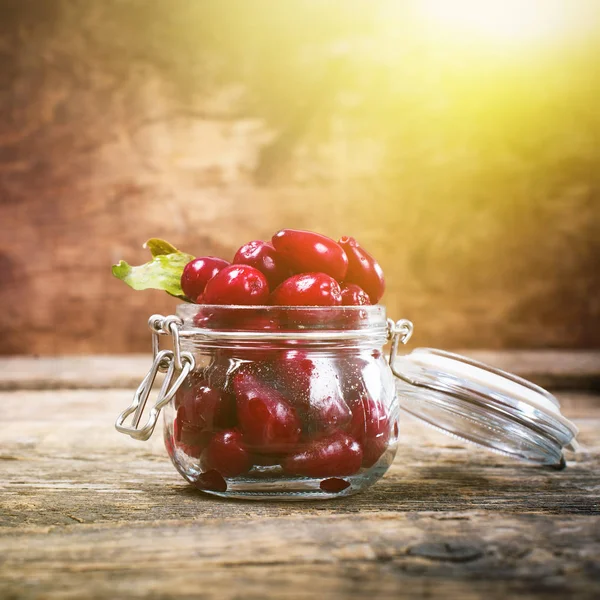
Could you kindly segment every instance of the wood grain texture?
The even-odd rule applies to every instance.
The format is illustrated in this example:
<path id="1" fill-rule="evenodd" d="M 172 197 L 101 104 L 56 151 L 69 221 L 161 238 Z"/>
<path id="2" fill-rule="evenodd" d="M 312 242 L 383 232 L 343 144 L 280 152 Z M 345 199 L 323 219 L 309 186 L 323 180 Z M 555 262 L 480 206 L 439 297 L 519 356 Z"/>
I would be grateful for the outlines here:
<path id="1" fill-rule="evenodd" d="M 506 65 L 503 54 L 456 56 L 399 12 L 391 21 L 379 12 L 390 2 L 373 2 L 367 12 L 359 0 L 338 3 L 289 0 L 261 10 L 246 1 L 215 2 L 114 0 L 92 2 L 65 0 L 2 0 L 0 16 L 0 354 L 142 353 L 147 347 L 146 318 L 151 313 L 173 311 L 173 300 L 161 293 L 135 293 L 110 276 L 110 266 L 122 258 L 135 265 L 148 259 L 140 245 L 151 236 L 164 237 L 193 254 L 230 257 L 249 239 L 267 239 L 281 227 L 311 228 L 335 237 L 352 234 L 381 261 L 389 283 L 385 301 L 391 316 L 415 321 L 417 344 L 448 347 L 600 348 L 600 191 L 598 36 L 548 54 Z"/>
<path id="2" fill-rule="evenodd" d="M 386 476 L 370 490 L 348 499 L 299 503 L 236 502 L 211 498 L 186 485 L 171 465 L 158 434 L 147 443 L 135 442 L 113 431 L 113 419 L 130 402 L 131 390 L 40 390 L 0 392 L 0 597 L 8 599 L 51 598 L 315 598 L 535 598 L 597 598 L 600 593 L 600 415 L 597 397 L 585 393 L 559 393 L 564 413 L 580 427 L 581 453 L 568 456 L 568 468 L 560 472 L 527 466 L 461 444 L 409 419 L 404 422 L 397 459 Z"/>

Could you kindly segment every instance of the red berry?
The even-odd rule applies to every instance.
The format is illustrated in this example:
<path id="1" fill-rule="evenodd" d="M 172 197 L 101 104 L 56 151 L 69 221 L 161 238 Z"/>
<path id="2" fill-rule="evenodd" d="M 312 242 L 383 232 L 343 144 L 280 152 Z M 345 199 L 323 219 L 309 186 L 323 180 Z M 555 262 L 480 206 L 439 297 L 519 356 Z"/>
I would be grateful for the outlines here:
<path id="1" fill-rule="evenodd" d="M 181 396 L 178 412 L 181 421 L 191 426 L 201 429 L 212 429 L 214 425 L 215 417 L 221 401 L 221 397 L 218 391 L 213 389 L 201 382 L 193 388 Z"/>
<path id="2" fill-rule="evenodd" d="M 388 413 L 383 403 L 376 401 L 365 394 L 361 395 L 352 407 L 353 415 L 349 431 L 361 445 L 363 450 L 363 467 L 370 467 L 375 464 L 387 449 L 390 435 L 390 422 Z"/>
<path id="3" fill-rule="evenodd" d="M 342 305 L 347 306 L 362 306 L 371 304 L 369 297 L 365 291 L 356 284 L 347 283 L 343 283 L 341 287 Z"/>
<path id="4" fill-rule="evenodd" d="M 175 405 L 177 409 L 177 414 L 174 423 L 174 435 L 175 445 L 189 455 L 198 458 L 210 439 L 214 427 L 218 427 L 221 420 L 225 421 L 223 416 L 224 410 L 223 398 L 218 391 L 207 386 L 198 373 L 193 373 L 184 383 L 177 392 L 175 399 Z"/>
<path id="5" fill-rule="evenodd" d="M 202 449 L 206 446 L 212 435 L 211 430 L 204 430 L 189 424 L 185 419 L 181 410 L 179 410 L 173 423 L 173 434 L 176 444 L 184 446 L 197 446 Z"/>
<path id="6" fill-rule="evenodd" d="M 199 458 L 209 441 L 212 434 L 210 432 L 202 431 L 183 423 L 178 415 L 173 422 L 173 445 L 189 456 L 195 458 Z"/>
<path id="7" fill-rule="evenodd" d="M 301 451 L 287 457 L 283 464 L 284 470 L 289 474 L 313 477 L 332 477 L 350 475 L 355 473 L 360 469 L 362 460 L 362 451 L 360 446 L 354 438 L 343 432 L 337 432 L 333 434 L 309 444 Z"/>
<path id="8" fill-rule="evenodd" d="M 323 273 L 305 273 L 290 277 L 277 287 L 271 295 L 270 303 L 274 305 L 291 306 L 339 306 L 342 302 L 341 290 L 339 284 L 331 277 Z"/>
<path id="9" fill-rule="evenodd" d="M 240 475 L 249 471 L 252 465 L 250 455 L 245 446 L 241 432 L 234 429 L 224 431 L 214 434 L 202 456 L 201 464 L 203 468 L 207 470 L 214 469 L 222 475 L 226 477 L 234 477 Z"/>
<path id="10" fill-rule="evenodd" d="M 337 478 L 330 478 L 322 480 L 319 487 L 323 491 L 329 493 L 338 493 L 348 488 L 351 484 L 347 481 L 343 479 Z"/>
<path id="11" fill-rule="evenodd" d="M 203 292 L 208 281 L 224 268 L 230 264 L 228 261 L 214 257 L 200 257 L 189 262 L 184 268 L 181 278 L 181 287 L 185 295 L 191 300 L 195 302 Z"/>
<path id="12" fill-rule="evenodd" d="M 291 350 L 283 352 L 275 362 L 272 367 L 276 377 L 301 414 L 307 431 L 311 435 L 318 432 L 324 432 L 342 428 L 351 420 L 352 414 L 342 396 L 338 380 L 338 375 L 330 360 L 314 357 L 310 357 L 304 352 Z"/>
<path id="13" fill-rule="evenodd" d="M 275 234 L 272 239 L 273 245 L 277 251 L 283 258 L 289 267 L 297 273 L 310 272 L 319 272 L 327 274 L 339 281 L 343 280 L 348 269 L 348 260 L 342 248 L 332 239 L 314 232 L 289 229 L 284 229 Z"/>
<path id="14" fill-rule="evenodd" d="M 258 305 L 267 303 L 269 296 L 269 288 L 266 278 L 259 270 L 247 265 L 230 265 L 217 273 L 206 285 L 202 299 L 205 304 L 244 305 Z"/>
<path id="15" fill-rule="evenodd" d="M 254 267 L 263 273 L 267 279 L 271 289 L 273 289 L 288 277 L 293 274 L 283 259 L 277 252 L 271 243 L 260 241 L 251 241 L 241 247 L 236 253 L 233 260 L 233 264 L 245 264 Z"/>
<path id="16" fill-rule="evenodd" d="M 185 426 L 196 428 L 200 430 L 211 430 L 222 427 L 227 427 L 231 421 L 231 409 L 225 395 L 215 387 L 208 385 L 207 381 L 201 380 L 192 384 L 193 387 L 185 389 L 178 399 L 178 417 Z"/>
<path id="17" fill-rule="evenodd" d="M 177 390 L 174 400 L 176 410 L 182 403 L 189 402 L 189 397 L 194 395 L 196 387 L 204 384 L 203 374 L 199 371 L 192 371 Z"/>
<path id="18" fill-rule="evenodd" d="M 296 411 L 281 393 L 260 381 L 257 377 L 249 373 L 240 372 L 235 375 L 233 381 L 237 402 L 238 418 L 249 448 L 252 452 L 277 454 L 291 452 L 300 438 L 301 424 Z"/>
<path id="19" fill-rule="evenodd" d="M 346 356 L 340 353 L 335 361 L 336 367 L 340 374 L 340 379 L 343 396 L 350 400 L 356 399 L 362 394 L 366 393 L 367 390 L 365 378 L 370 377 L 369 373 L 374 367 L 371 366 L 374 361 L 351 354 Z M 377 373 L 373 373 L 374 377 L 378 375 L 379 366 L 377 366 Z"/>
<path id="20" fill-rule="evenodd" d="M 351 237 L 345 236 L 339 239 L 339 244 L 343 249 L 347 256 L 349 265 L 344 282 L 358 284 L 369 296 L 372 304 L 376 304 L 383 295 L 385 288 L 385 284 L 383 271 L 375 259 L 359 245 L 357 241 Z"/>
<path id="21" fill-rule="evenodd" d="M 227 483 L 219 472 L 213 469 L 201 474 L 194 483 L 195 487 L 201 490 L 208 491 L 225 492 L 227 489 Z"/>

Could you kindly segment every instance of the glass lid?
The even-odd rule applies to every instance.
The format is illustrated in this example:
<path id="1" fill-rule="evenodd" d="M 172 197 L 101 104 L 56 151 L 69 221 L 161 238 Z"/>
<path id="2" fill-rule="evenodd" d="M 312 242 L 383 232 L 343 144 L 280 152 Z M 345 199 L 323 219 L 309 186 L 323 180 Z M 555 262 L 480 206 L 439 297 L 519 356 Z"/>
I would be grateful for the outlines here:
<path id="1" fill-rule="evenodd" d="M 397 378 L 398 399 L 401 409 L 447 434 L 523 461 L 560 468 L 564 467 L 563 449 L 576 450 L 577 446 L 575 439 L 578 431 L 575 425 L 561 415 L 559 401 L 550 393 L 538 386 L 521 378 L 459 355 L 432 349 L 420 348 L 405 356 L 398 356 L 390 363 Z"/>

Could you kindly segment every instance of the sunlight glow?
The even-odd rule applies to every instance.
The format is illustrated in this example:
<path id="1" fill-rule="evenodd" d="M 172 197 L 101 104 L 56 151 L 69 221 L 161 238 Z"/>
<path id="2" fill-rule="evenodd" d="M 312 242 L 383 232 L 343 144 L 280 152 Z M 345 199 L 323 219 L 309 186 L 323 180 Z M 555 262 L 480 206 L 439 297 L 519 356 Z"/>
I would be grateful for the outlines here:
<path id="1" fill-rule="evenodd" d="M 419 11 L 425 22 L 432 24 L 443 33 L 484 39 L 492 42 L 506 44 L 518 44 L 551 39 L 573 30 L 574 26 L 584 26 L 584 12 L 575 10 L 579 2 L 567 2 L 563 0 L 422 0 L 418 3 Z"/>

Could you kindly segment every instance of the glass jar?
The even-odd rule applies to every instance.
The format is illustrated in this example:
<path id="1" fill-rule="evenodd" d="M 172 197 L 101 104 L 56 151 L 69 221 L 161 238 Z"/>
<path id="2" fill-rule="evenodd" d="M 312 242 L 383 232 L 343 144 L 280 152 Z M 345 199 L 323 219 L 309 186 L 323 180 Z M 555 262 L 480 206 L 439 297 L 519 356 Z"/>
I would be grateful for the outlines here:
<path id="1" fill-rule="evenodd" d="M 154 363 L 135 394 L 132 405 L 117 418 L 116 429 L 137 439 L 148 440 L 164 408 L 164 439 L 169 456 L 180 474 L 198 489 L 218 496 L 251 499 L 301 500 L 349 496 L 373 484 L 383 476 L 394 459 L 398 443 L 400 409 L 449 434 L 530 463 L 564 467 L 563 448 L 575 449 L 577 429 L 559 413 L 558 401 L 546 391 L 522 379 L 451 353 L 420 348 L 403 357 L 396 357 L 399 343 L 406 343 L 413 333 L 411 322 L 387 320 L 384 306 L 319 307 L 221 306 L 181 304 L 175 317 L 152 316 L 148 322 L 153 334 Z M 146 423 L 139 426 L 158 371 L 166 374 Z M 173 337 L 173 350 L 159 350 L 160 335 Z M 392 341 L 389 363 L 382 351 L 386 341 Z M 131 426 L 124 423 L 133 414 Z"/>
<path id="2" fill-rule="evenodd" d="M 387 339 L 387 323 L 384 307 L 230 307 L 191 305 L 179 306 L 181 349 L 193 355 L 195 366 L 164 411 L 165 444 L 172 461 L 182 476 L 201 490 L 228 497 L 302 499 L 354 494 L 377 481 L 389 467 L 395 455 L 398 435 L 398 411 L 393 376 L 381 350 Z"/>

